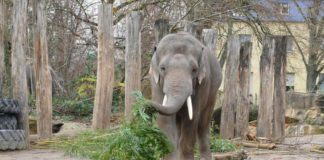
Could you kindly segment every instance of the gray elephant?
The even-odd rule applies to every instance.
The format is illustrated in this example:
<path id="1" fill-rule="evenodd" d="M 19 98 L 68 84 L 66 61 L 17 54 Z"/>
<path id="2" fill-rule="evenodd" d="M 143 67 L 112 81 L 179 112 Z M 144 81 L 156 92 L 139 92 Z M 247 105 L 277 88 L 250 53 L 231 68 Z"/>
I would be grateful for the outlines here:
<path id="1" fill-rule="evenodd" d="M 184 32 L 180 32 L 175 34 L 170 34 L 166 36 L 160 41 L 152 58 L 150 73 L 151 74 L 152 94 L 152 104 L 159 113 L 157 120 L 158 126 L 167 136 L 173 144 L 175 151 L 163 158 L 165 159 L 182 160 L 187 160 L 194 159 L 194 147 L 196 142 L 196 138 L 198 138 L 200 153 L 202 159 L 212 159 L 209 142 L 209 128 L 216 97 L 216 93 L 221 83 L 222 75 L 219 63 L 214 54 L 198 40 L 188 33 Z"/>

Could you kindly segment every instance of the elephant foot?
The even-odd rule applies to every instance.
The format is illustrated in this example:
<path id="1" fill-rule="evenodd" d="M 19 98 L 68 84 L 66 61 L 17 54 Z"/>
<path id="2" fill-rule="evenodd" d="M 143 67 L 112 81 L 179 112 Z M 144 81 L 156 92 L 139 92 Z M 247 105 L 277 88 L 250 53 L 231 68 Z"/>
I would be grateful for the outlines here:
<path id="1" fill-rule="evenodd" d="M 212 156 L 210 152 L 206 153 L 201 153 L 201 160 L 212 160 Z"/>

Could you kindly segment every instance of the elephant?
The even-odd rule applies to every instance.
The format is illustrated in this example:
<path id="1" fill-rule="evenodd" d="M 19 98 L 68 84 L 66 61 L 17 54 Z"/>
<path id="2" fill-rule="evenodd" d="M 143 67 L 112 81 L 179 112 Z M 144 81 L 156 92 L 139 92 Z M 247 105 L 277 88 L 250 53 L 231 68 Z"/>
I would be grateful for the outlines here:
<path id="1" fill-rule="evenodd" d="M 158 113 L 156 122 L 158 126 L 168 138 L 174 147 L 174 151 L 163 158 L 169 160 L 187 160 L 194 159 L 194 148 L 197 137 L 199 146 L 201 158 L 208 160 L 212 158 L 210 149 L 209 138 L 209 129 L 216 98 L 216 94 L 220 86 L 222 79 L 221 67 L 216 57 L 211 51 L 198 40 L 190 34 L 186 32 L 179 32 L 166 35 L 158 44 L 155 49 L 151 62 L 150 74 L 152 90 L 152 97 L 151 102 L 153 107 Z"/>

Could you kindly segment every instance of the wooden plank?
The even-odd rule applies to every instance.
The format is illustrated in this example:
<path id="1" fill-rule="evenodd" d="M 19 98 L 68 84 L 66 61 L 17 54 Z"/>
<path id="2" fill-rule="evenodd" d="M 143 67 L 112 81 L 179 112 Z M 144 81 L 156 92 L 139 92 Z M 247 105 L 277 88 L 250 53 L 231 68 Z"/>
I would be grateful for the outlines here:
<path id="1" fill-rule="evenodd" d="M 260 104 L 258 112 L 257 129 L 257 136 L 260 137 L 265 137 L 269 139 L 271 138 L 272 123 L 273 115 L 272 117 L 273 109 L 273 91 L 274 83 L 273 85 L 274 66 L 273 66 L 275 50 L 275 42 L 273 37 L 269 37 L 267 36 L 264 41 L 260 63 Z"/>
<path id="2" fill-rule="evenodd" d="M 138 11 L 134 11 L 132 12 L 126 16 L 126 43 L 125 66 L 125 118 L 129 121 L 132 117 L 132 111 L 133 103 L 135 102 L 134 91 L 140 91 L 141 89 L 141 28 L 143 20 L 143 18 L 142 14 Z"/>
<path id="3" fill-rule="evenodd" d="M 251 57 L 252 47 L 252 43 L 250 42 L 245 42 L 241 44 L 240 53 L 238 73 L 238 78 L 239 80 L 237 88 L 238 90 L 236 114 L 235 123 L 235 137 L 240 137 L 245 138 L 248 133 L 249 107 L 250 109 L 249 91 L 250 79 Z"/>
<path id="4" fill-rule="evenodd" d="M 202 29 L 203 29 L 198 23 L 192 22 L 186 22 L 184 27 L 184 31 L 190 33 L 199 40 L 201 40 L 202 33 Z"/>
<path id="5" fill-rule="evenodd" d="M 221 121 L 220 130 L 220 134 L 222 138 L 233 138 L 234 136 L 235 124 L 235 110 L 236 110 L 238 90 L 237 91 L 238 77 L 239 58 L 240 52 L 240 43 L 239 38 L 238 36 L 234 36 L 229 39 L 228 48 L 228 56 L 226 64 L 224 86 L 224 100 L 222 108 Z"/>
<path id="6" fill-rule="evenodd" d="M 286 95 L 286 75 L 287 53 L 287 49 L 286 51 L 287 43 L 287 36 L 277 36 L 279 37 L 275 37 L 275 48 L 274 69 L 274 82 L 273 115 L 273 121 L 272 140 L 276 142 L 283 142 L 285 133 L 285 117 Z"/>
<path id="7" fill-rule="evenodd" d="M 12 80 L 13 94 L 13 98 L 17 100 L 22 109 L 22 113 L 17 116 L 18 120 L 18 128 L 25 130 L 26 144 L 29 149 L 29 124 L 28 115 L 29 111 L 28 106 L 27 87 L 26 70 L 26 61 L 27 41 L 27 9 L 28 1 L 17 0 L 13 0 L 13 17 L 12 21 L 13 25 L 12 40 L 12 53 L 11 57 L 12 69 Z"/>
<path id="8" fill-rule="evenodd" d="M 35 68 L 36 90 L 36 98 L 37 120 L 37 132 L 40 139 L 46 139 L 52 137 L 52 79 L 51 74 L 49 68 L 48 56 L 48 52 L 46 30 L 47 26 L 46 9 L 46 4 L 45 0 L 33 0 L 33 30 L 34 46 Z"/>
<path id="9" fill-rule="evenodd" d="M 104 2 L 99 8 L 98 23 L 98 43 L 97 74 L 97 78 L 96 91 L 95 95 L 93 116 L 92 127 L 95 129 L 99 129 L 103 130 L 105 129 L 109 129 L 110 125 L 111 110 L 112 106 L 112 101 L 114 81 L 114 51 L 113 28 L 113 21 L 112 4 L 108 4 Z"/>

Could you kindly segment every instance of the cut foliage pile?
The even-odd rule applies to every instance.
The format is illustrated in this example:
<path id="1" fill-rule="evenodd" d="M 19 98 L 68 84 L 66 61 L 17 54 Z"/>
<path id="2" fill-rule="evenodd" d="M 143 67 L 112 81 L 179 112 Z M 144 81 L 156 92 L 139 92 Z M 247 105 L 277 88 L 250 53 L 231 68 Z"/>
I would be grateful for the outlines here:
<path id="1" fill-rule="evenodd" d="M 136 102 L 133 109 L 134 117 L 132 121 L 123 123 L 120 128 L 107 132 L 100 132 L 88 131 L 81 134 L 77 137 L 72 139 L 59 141 L 55 146 L 59 148 L 63 148 L 67 153 L 71 155 L 93 159 L 100 159 L 104 160 L 108 159 L 112 160 L 139 159 L 143 159 L 152 160 L 159 159 L 172 151 L 171 143 L 169 142 L 167 138 L 156 125 L 152 122 L 154 119 L 154 111 L 150 105 L 149 101 L 145 99 L 139 91 L 134 94 L 136 97 Z"/>

